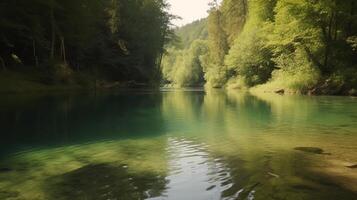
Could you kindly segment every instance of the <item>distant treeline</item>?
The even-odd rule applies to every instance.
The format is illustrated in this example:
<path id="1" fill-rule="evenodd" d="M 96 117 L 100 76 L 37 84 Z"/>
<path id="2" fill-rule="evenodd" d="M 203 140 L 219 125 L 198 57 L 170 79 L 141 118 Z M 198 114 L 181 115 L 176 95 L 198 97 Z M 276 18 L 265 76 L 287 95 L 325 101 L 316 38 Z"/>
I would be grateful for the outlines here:
<path id="1" fill-rule="evenodd" d="M 183 38 L 183 44 L 172 43 L 162 63 L 162 71 L 166 82 L 177 87 L 193 86 L 198 84 L 204 84 L 208 87 L 219 88 L 236 88 L 240 89 L 253 88 L 258 90 L 282 92 L 296 92 L 318 94 L 357 94 L 357 2 L 353 0 L 224 0 L 220 5 L 215 1 L 211 2 L 211 7 L 208 18 L 182 28 L 177 31 Z M 188 37 L 192 43 L 186 45 Z M 204 37 L 206 30 L 209 37 Z M 190 37 L 195 35 L 196 41 Z"/>
<path id="2" fill-rule="evenodd" d="M 46 72 L 48 81 L 59 81 L 64 82 L 72 80 L 72 74 L 79 72 L 93 76 L 103 77 L 108 80 L 123 81 L 133 81 L 144 83 L 161 80 L 159 67 L 163 51 L 164 45 L 171 36 L 170 29 L 170 21 L 171 17 L 167 12 L 167 3 L 163 0 L 2 0 L 0 4 L 0 67 L 4 70 L 17 70 L 25 68 L 35 68 Z"/>

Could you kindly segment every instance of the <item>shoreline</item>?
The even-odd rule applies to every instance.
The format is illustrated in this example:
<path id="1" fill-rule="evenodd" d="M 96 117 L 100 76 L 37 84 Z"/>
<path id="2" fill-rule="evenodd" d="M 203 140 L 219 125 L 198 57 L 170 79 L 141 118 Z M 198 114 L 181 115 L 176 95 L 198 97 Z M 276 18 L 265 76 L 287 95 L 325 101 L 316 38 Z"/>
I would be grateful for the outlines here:
<path id="1" fill-rule="evenodd" d="M 38 94 L 72 92 L 70 93 L 83 92 L 93 92 L 104 91 L 142 89 L 165 91 L 175 90 L 190 91 L 202 91 L 217 90 L 254 93 L 262 93 L 282 95 L 293 95 L 316 96 L 334 96 L 353 97 L 357 97 L 357 90 L 354 88 L 343 88 L 343 85 L 337 90 L 333 86 L 317 84 L 305 90 L 300 91 L 298 90 L 293 90 L 282 87 L 273 87 L 266 84 L 260 85 L 250 88 L 243 89 L 241 88 L 209 88 L 204 86 L 182 87 L 178 87 L 146 83 L 140 83 L 133 80 L 121 81 L 110 81 L 103 79 L 98 79 L 96 80 L 92 77 L 85 77 L 82 81 L 80 78 L 76 77 L 71 81 L 67 83 L 47 83 L 42 79 L 47 78 L 41 72 L 31 71 L 27 73 L 19 71 L 2 71 L 0 74 L 0 94 L 21 94 L 26 93 L 31 94 L 36 93 Z M 75 75 L 80 76 L 86 76 L 79 72 Z"/>

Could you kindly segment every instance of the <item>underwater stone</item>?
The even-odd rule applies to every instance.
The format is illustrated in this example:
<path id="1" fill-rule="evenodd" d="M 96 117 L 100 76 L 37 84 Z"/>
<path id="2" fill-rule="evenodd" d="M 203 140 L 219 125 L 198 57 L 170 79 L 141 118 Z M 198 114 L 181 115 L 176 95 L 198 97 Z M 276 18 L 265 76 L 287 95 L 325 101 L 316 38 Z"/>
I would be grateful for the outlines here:
<path id="1" fill-rule="evenodd" d="M 248 187 L 244 188 L 243 189 L 239 194 L 239 198 L 237 199 L 255 199 L 250 195 L 253 195 L 255 192 L 255 188 L 259 186 L 260 184 L 260 182 L 258 182 Z"/>
<path id="2" fill-rule="evenodd" d="M 357 169 L 357 164 L 349 166 L 347 166 L 347 168 L 356 169 Z"/>
<path id="3" fill-rule="evenodd" d="M 19 192 L 9 191 L 4 191 L 0 190 L 0 199 L 2 199 L 15 198 L 19 196 Z"/>
<path id="4" fill-rule="evenodd" d="M 216 186 L 217 185 L 213 185 L 209 187 L 205 190 L 208 191 L 214 189 Z"/>
<path id="5" fill-rule="evenodd" d="M 309 153 L 318 154 L 324 154 L 324 150 L 320 148 L 314 147 L 295 147 L 297 148 L 293 148 L 296 150 L 305 152 Z"/>
<path id="6" fill-rule="evenodd" d="M 14 171 L 10 168 L 0 168 L 0 173 L 4 173 Z"/>
<path id="7" fill-rule="evenodd" d="M 279 89 L 281 90 L 276 90 L 275 93 L 278 94 L 284 94 L 285 92 L 285 90 L 283 89 Z"/>
<path id="8" fill-rule="evenodd" d="M 156 178 L 158 174 L 144 173 L 130 173 L 120 165 L 112 163 L 104 163 L 100 164 L 90 164 L 83 167 L 67 173 L 47 179 L 47 193 L 50 199 L 63 200 L 83 199 L 92 200 L 99 200 L 118 199 L 123 200 L 144 199 L 145 195 L 145 191 L 151 190 L 155 196 L 160 196 L 165 187 L 166 183 L 165 178 Z M 133 178 L 130 182 L 129 178 Z"/>

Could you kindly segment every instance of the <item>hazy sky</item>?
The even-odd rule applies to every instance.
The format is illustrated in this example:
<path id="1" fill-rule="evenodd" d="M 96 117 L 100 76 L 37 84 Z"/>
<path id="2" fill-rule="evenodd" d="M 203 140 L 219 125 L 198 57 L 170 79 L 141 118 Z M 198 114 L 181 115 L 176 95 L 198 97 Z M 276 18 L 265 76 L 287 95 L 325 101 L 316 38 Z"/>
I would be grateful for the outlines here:
<path id="1" fill-rule="evenodd" d="M 182 20 L 176 20 L 175 19 L 174 24 L 180 26 L 191 22 L 198 19 L 203 18 L 207 16 L 208 4 L 211 0 L 168 0 L 168 1 L 171 5 L 171 13 L 179 16 L 182 17 Z"/>

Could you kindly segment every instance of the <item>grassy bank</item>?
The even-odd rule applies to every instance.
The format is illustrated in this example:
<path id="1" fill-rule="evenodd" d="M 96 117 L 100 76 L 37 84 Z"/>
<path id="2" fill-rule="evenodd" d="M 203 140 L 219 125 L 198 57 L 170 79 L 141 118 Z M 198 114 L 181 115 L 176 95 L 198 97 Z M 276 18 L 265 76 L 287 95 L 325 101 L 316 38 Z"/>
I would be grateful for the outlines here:
<path id="1" fill-rule="evenodd" d="M 257 93 L 269 93 L 288 94 L 292 94 L 315 95 L 324 95 L 353 96 L 357 96 L 357 84 L 353 81 L 347 81 L 341 78 L 336 78 L 327 78 L 317 81 L 312 84 L 308 85 L 302 85 L 296 84 L 286 81 L 271 81 L 267 83 L 250 88 L 250 91 Z"/>
<path id="2" fill-rule="evenodd" d="M 146 84 L 138 83 L 134 81 L 111 81 L 104 78 L 96 78 L 89 73 L 83 72 L 72 72 L 69 74 L 65 74 L 61 73 L 57 74 L 50 73 L 42 69 L 38 69 L 28 68 L 30 69 L 12 70 L 0 71 L 0 93 L 12 93 L 35 92 L 60 92 L 65 91 L 88 90 L 102 90 L 120 88 L 136 88 L 151 87 Z"/>
<path id="3" fill-rule="evenodd" d="M 0 71 L 0 93 L 15 93 L 30 92 L 28 91 L 34 92 L 51 91 L 72 90 L 88 88 L 88 87 L 74 83 L 49 83 L 44 74 L 45 73 L 33 70 L 24 72 L 25 71 L 10 71 Z"/>

